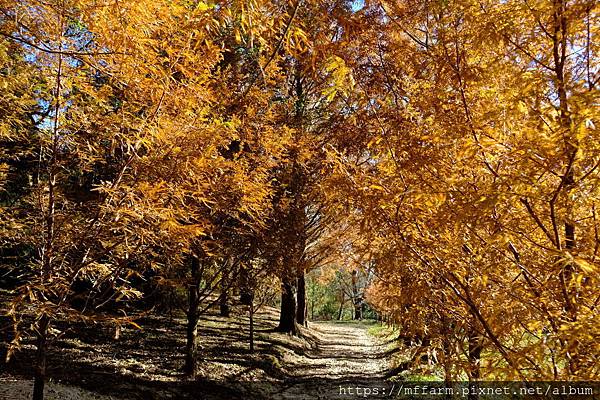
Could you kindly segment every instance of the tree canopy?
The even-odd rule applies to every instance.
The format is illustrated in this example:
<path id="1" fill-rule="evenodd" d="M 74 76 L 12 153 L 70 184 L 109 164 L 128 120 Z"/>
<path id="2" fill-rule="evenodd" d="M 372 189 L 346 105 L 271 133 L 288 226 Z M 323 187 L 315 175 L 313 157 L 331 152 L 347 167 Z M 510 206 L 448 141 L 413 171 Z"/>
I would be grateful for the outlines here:
<path id="1" fill-rule="evenodd" d="M 599 287 L 600 115 L 598 107 L 600 8 L 594 0 L 317 1 L 63 0 L 0 0 L 0 285 L 9 290 L 14 331 L 9 357 L 20 348 L 22 339 L 34 335 L 37 349 L 35 399 L 43 390 L 47 350 L 56 320 L 137 324 L 134 317 L 167 300 L 155 291 L 169 291 L 185 298 L 188 321 L 188 360 L 195 360 L 198 315 L 216 292 L 225 306 L 235 287 L 244 289 L 253 308 L 256 293 L 268 294 L 278 280 L 282 292 L 279 331 L 295 333 L 311 314 L 306 296 L 328 287 L 337 302 L 353 301 L 355 317 L 366 311 L 362 302 L 438 354 L 448 379 L 598 380 L 600 372 Z"/>

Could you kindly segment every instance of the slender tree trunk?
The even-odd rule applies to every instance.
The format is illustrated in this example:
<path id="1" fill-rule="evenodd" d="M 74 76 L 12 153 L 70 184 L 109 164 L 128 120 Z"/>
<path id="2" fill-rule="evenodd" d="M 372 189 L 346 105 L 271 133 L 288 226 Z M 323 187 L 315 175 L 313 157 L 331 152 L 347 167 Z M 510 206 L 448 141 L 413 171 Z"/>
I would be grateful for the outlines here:
<path id="1" fill-rule="evenodd" d="M 444 378 L 446 387 L 451 387 L 452 379 L 452 366 L 451 362 L 452 358 L 452 348 L 450 339 L 452 332 L 452 327 L 448 319 L 442 316 L 440 321 L 443 327 L 442 345 L 443 359 Z M 451 396 L 447 396 L 447 398 L 451 398 Z"/>
<path id="2" fill-rule="evenodd" d="M 576 302 L 577 293 L 573 289 L 571 284 L 575 270 L 574 263 L 570 262 L 560 271 L 560 278 L 565 304 L 565 310 L 572 321 L 576 320 L 577 309 Z M 569 252 L 575 247 L 575 225 L 570 219 L 571 215 L 569 215 L 564 224 L 565 244 L 565 249 Z M 564 177 L 565 192 L 568 194 L 574 184 L 574 176 L 571 168 Z M 571 204 L 569 208 L 572 208 Z M 568 214 L 572 214 L 569 211 Z"/>
<path id="3" fill-rule="evenodd" d="M 199 300 L 198 294 L 200 282 L 199 269 L 199 261 L 196 256 L 192 256 L 191 263 L 191 281 L 188 288 L 188 307 L 187 316 L 186 339 L 186 350 L 184 372 L 194 378 L 196 371 L 197 343 L 198 328 L 199 312 L 198 314 Z"/>
<path id="4" fill-rule="evenodd" d="M 481 338 L 476 332 L 473 331 L 469 333 L 468 342 L 469 373 L 469 379 L 470 385 L 476 385 L 476 381 L 480 379 L 481 375 L 480 368 L 481 357 L 482 347 L 483 349 Z M 477 392 L 477 387 L 475 387 L 475 393 L 470 392 L 468 398 L 470 400 L 475 400 L 479 399 Z"/>
<path id="5" fill-rule="evenodd" d="M 250 278 L 248 270 L 242 266 L 240 270 L 238 286 L 239 286 L 239 300 L 242 305 L 251 305 L 254 297 L 254 286 Z"/>
<path id="6" fill-rule="evenodd" d="M 228 291 L 224 288 L 220 295 L 219 304 L 220 312 L 220 316 L 225 317 L 230 317 L 229 296 Z"/>
<path id="7" fill-rule="evenodd" d="M 362 320 L 362 307 L 361 303 L 363 301 L 359 298 L 355 298 L 354 301 L 354 320 Z"/>
<path id="8" fill-rule="evenodd" d="M 223 278 L 221 281 L 221 291 L 219 299 L 220 316 L 225 317 L 230 317 L 229 293 L 230 273 L 229 267 L 230 269 L 233 264 L 233 260 L 229 259 L 228 261 L 228 268 L 223 269 Z"/>
<path id="9" fill-rule="evenodd" d="M 342 290 L 341 296 L 340 305 L 338 312 L 338 316 L 337 319 L 341 321 L 343 314 L 343 308 L 345 300 L 345 294 Z"/>
<path id="10" fill-rule="evenodd" d="M 555 0 L 553 17 L 554 27 L 553 51 L 556 83 L 558 95 L 561 125 L 564 131 L 563 136 L 567 138 L 565 144 L 566 157 L 567 161 L 565 173 L 563 177 L 562 188 L 564 192 L 564 197 L 568 199 L 566 203 L 567 208 L 564 226 L 565 248 L 569 251 L 575 247 L 575 226 L 572 220 L 572 213 L 573 203 L 568 197 L 575 183 L 574 163 L 578 150 L 577 139 L 569 134 L 571 120 L 564 71 L 566 59 L 567 38 L 566 3 L 562 0 Z M 560 278 L 565 299 L 565 309 L 572 319 L 576 320 L 576 302 L 574 298 L 576 294 L 571 290 L 570 285 L 575 267 L 570 263 L 563 268 Z M 560 192 L 559 189 L 552 202 L 552 208 Z M 556 232 L 556 240 L 560 251 L 560 239 Z M 558 223 L 553 217 L 553 224 Z"/>
<path id="11" fill-rule="evenodd" d="M 451 364 L 452 354 L 450 341 L 448 336 L 444 336 L 442 339 L 443 359 L 444 379 L 446 387 L 451 387 L 452 379 L 452 366 Z"/>
<path id="12" fill-rule="evenodd" d="M 306 315 L 307 308 L 306 303 L 306 288 L 305 275 L 304 271 L 299 271 L 299 275 L 297 279 L 297 297 L 296 322 L 300 325 L 307 326 Z"/>
<path id="13" fill-rule="evenodd" d="M 553 0 L 553 45 L 552 49 L 554 62 L 555 84 L 558 96 L 561 126 L 565 140 L 565 172 L 563 176 L 562 187 L 558 188 L 551 202 L 551 214 L 555 232 L 555 239 L 559 251 L 562 251 L 557 226 L 557 219 L 554 215 L 554 205 L 563 190 L 562 196 L 566 199 L 566 212 L 564 218 L 565 251 L 570 252 L 574 249 L 576 244 L 575 225 L 573 218 L 573 211 L 574 203 L 570 194 L 576 183 L 575 168 L 575 162 L 579 149 L 579 139 L 573 134 L 571 129 L 572 121 L 567 82 L 569 74 L 565 72 L 569 50 L 568 35 L 568 2 L 564 0 Z M 573 262 L 569 262 L 561 271 L 559 276 L 565 303 L 565 313 L 568 319 L 575 322 L 578 314 L 577 289 L 572 283 L 575 271 L 575 266 Z M 571 375 L 576 375 L 579 368 L 581 359 L 578 352 L 579 342 L 576 338 L 567 340 L 568 354 L 572 355 L 569 359 L 569 368 Z"/>
<path id="14" fill-rule="evenodd" d="M 254 352 L 254 305 L 253 300 L 250 305 L 249 318 L 249 325 L 250 331 L 249 335 L 250 343 L 250 353 Z"/>
<path id="15" fill-rule="evenodd" d="M 58 59 L 56 81 L 56 86 L 54 94 L 54 113 L 52 133 L 51 156 L 47 167 L 48 177 L 48 197 L 47 208 L 45 218 L 46 224 L 46 228 L 44 240 L 42 263 L 42 284 L 45 285 L 53 268 L 52 263 L 54 255 L 55 221 L 55 210 L 56 204 L 55 193 L 55 189 L 57 177 L 60 130 L 59 122 L 61 102 L 62 78 L 62 69 L 63 61 L 62 52 L 59 52 Z M 33 400 L 43 400 L 46 374 L 48 330 L 51 322 L 49 316 L 43 314 L 37 326 L 36 361 L 34 376 Z M 60 14 L 60 39 L 59 50 L 62 50 L 63 46 L 64 17 L 62 11 Z"/>
<path id="16" fill-rule="evenodd" d="M 36 364 L 34 374 L 33 400 L 43 400 L 46 375 L 47 344 L 47 338 L 50 320 L 45 314 L 39 321 L 37 329 L 38 330 L 36 348 Z"/>
<path id="17" fill-rule="evenodd" d="M 282 286 L 281 308 L 279 325 L 277 331 L 295 335 L 297 333 L 296 324 L 296 302 L 295 287 L 290 278 L 284 278 Z"/>
<path id="18" fill-rule="evenodd" d="M 313 322 L 315 318 L 314 311 L 315 305 L 314 290 L 314 286 L 312 291 L 311 289 L 310 307 L 311 313 L 311 319 Z"/>
<path id="19" fill-rule="evenodd" d="M 468 351 L 470 371 L 470 380 L 476 380 L 480 378 L 480 369 L 481 353 L 482 349 L 481 338 L 475 333 L 473 332 L 469 334 L 468 343 Z"/>
<path id="20" fill-rule="evenodd" d="M 355 269 L 352 272 L 352 294 L 353 298 L 354 316 L 353 314 L 354 320 L 362 320 L 362 298 L 359 292 L 358 287 L 358 273 Z"/>

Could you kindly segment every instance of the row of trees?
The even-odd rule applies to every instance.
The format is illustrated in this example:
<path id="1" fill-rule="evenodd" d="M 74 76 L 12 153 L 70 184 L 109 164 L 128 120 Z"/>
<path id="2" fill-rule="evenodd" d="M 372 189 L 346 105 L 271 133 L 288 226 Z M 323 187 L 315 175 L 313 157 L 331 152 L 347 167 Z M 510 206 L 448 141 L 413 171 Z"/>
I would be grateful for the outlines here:
<path id="1" fill-rule="evenodd" d="M 349 74 L 339 55 L 343 45 L 335 40 L 351 12 L 350 4 L 333 2 L 183 1 L 109 1 L 59 0 L 47 1 L 0 1 L 0 102 L 2 157 L 0 185 L 3 285 L 11 290 L 9 316 L 13 319 L 14 332 L 8 358 L 32 335 L 36 342 L 34 400 L 43 398 L 48 346 L 56 332 L 52 326 L 55 321 L 110 322 L 135 325 L 136 312 L 165 304 L 177 293 L 186 290 L 187 342 L 184 371 L 195 374 L 199 316 L 217 300 L 225 315 L 232 287 L 242 286 L 242 301 L 255 311 L 254 291 L 261 284 L 272 285 L 272 276 L 282 281 L 281 318 L 278 331 L 296 333 L 297 325 L 306 323 L 305 272 L 327 262 L 336 245 L 329 238 L 337 219 L 327 214 L 320 182 L 329 171 L 322 167 L 326 146 L 347 147 L 353 144 L 342 129 L 349 118 L 340 114 Z"/>
<path id="2" fill-rule="evenodd" d="M 494 379 L 599 379 L 599 318 L 598 219 L 600 144 L 597 128 L 599 67 L 598 62 L 598 2 L 581 0 L 515 1 L 410 1 L 373 3 L 365 13 L 373 13 L 368 33 L 360 35 L 361 56 L 351 64 L 357 88 L 352 97 L 365 111 L 370 139 L 363 153 L 332 152 L 333 183 L 342 189 L 331 193 L 363 228 L 379 280 L 370 290 L 370 301 L 437 356 L 448 380 L 464 377 Z"/>
<path id="3" fill-rule="evenodd" d="M 188 342 L 185 369 L 194 374 L 198 317 L 215 300 L 226 314 L 232 287 L 242 285 L 244 301 L 253 310 L 253 289 L 277 276 L 282 284 L 280 332 L 296 333 L 297 325 L 307 323 L 306 272 L 335 261 L 350 271 L 364 265 L 365 276 L 376 281 L 369 291 L 368 301 L 439 355 L 448 379 L 466 375 L 472 378 L 592 379 L 598 376 L 598 246 L 597 204 L 600 145 L 595 124 L 598 118 L 598 5 L 591 0 L 429 1 L 196 1 L 0 0 L 0 135 L 2 158 L 0 177 L 2 276 L 14 286 L 10 314 L 14 321 L 13 351 L 29 333 L 37 338 L 36 399 L 42 398 L 47 348 L 53 320 L 134 323 L 122 303 L 134 310 L 165 299 L 150 294 L 185 290 Z"/>

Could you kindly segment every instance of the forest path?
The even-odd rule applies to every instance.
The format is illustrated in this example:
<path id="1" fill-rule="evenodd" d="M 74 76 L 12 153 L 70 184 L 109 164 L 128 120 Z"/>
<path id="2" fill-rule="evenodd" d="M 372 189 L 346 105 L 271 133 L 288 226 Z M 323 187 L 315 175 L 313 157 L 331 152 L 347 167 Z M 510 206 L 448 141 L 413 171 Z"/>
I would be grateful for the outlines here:
<path id="1" fill-rule="evenodd" d="M 272 397 L 278 399 L 326 399 L 337 398 L 342 388 L 359 386 L 364 387 L 381 387 L 389 368 L 389 354 L 386 350 L 386 346 L 368 332 L 373 323 L 353 322 L 344 323 L 336 322 L 311 322 L 309 326 L 314 336 L 314 346 L 304 354 L 286 362 L 286 368 L 291 376 L 284 388 L 278 396 Z"/>
<path id="2" fill-rule="evenodd" d="M 310 322 L 310 328 L 314 331 L 316 338 L 316 346 L 304 355 L 296 359 L 291 369 L 294 376 L 301 378 L 313 378 L 332 379 L 345 378 L 357 376 L 375 378 L 382 378 L 389 367 L 383 347 L 368 331 L 372 324 L 360 322 L 349 322 L 345 323 L 333 322 Z"/>
<path id="3" fill-rule="evenodd" d="M 49 399 L 67 399 L 88 400 L 94 399 L 145 400 L 180 399 L 193 400 L 289 400 L 340 399 L 349 397 L 340 396 L 340 387 L 383 387 L 390 360 L 395 351 L 390 345 L 389 336 L 371 335 L 368 330 L 378 326 L 372 322 L 345 321 L 309 322 L 309 329 L 302 328 L 299 337 L 275 332 L 279 317 L 279 310 L 266 306 L 255 317 L 255 353 L 248 352 L 248 319 L 244 308 L 236 308 L 230 317 L 219 316 L 217 309 L 203 315 L 200 325 L 201 360 L 196 380 L 189 379 L 180 372 L 183 361 L 182 351 L 185 347 L 185 318 L 176 318 L 172 321 L 166 316 L 150 316 L 139 322 L 144 328 L 124 327 L 120 340 L 111 340 L 113 329 L 81 325 L 75 330 L 69 331 L 53 344 L 49 365 L 51 381 L 46 385 Z M 7 368 L 0 364 L 0 399 L 27 400 L 32 396 L 31 364 L 34 353 L 31 345 L 19 354 L 19 364 L 14 363 Z"/>

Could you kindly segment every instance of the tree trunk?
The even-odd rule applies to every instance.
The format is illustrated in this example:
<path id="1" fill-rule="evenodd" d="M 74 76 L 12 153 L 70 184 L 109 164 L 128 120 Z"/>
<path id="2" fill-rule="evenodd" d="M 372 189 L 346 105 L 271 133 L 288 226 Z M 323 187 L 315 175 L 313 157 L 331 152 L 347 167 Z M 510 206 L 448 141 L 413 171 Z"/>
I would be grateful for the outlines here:
<path id="1" fill-rule="evenodd" d="M 200 282 L 199 269 L 199 261 L 197 257 L 192 256 L 191 263 L 191 281 L 188 288 L 188 299 L 189 301 L 187 315 L 186 342 L 186 355 L 184 368 L 184 372 L 194 378 L 196 371 L 197 341 L 199 313 L 198 315 L 199 299 L 198 295 Z"/>
<path id="2" fill-rule="evenodd" d="M 250 338 L 249 336 L 250 342 L 250 353 L 254 352 L 254 305 L 253 300 L 250 305 L 249 325 L 250 331 Z"/>
<path id="3" fill-rule="evenodd" d="M 446 317 L 442 316 L 440 321 L 443 327 L 442 334 L 443 332 L 442 341 L 442 350 L 443 360 L 442 360 L 444 372 L 444 380 L 447 388 L 452 386 L 452 352 L 452 345 L 451 340 L 453 329 L 453 325 Z M 450 398 L 453 396 L 446 396 L 446 398 Z"/>
<path id="4" fill-rule="evenodd" d="M 242 266 L 240 270 L 238 283 L 239 289 L 239 300 L 242 305 L 251 305 L 253 301 L 254 295 L 254 284 L 250 278 L 248 270 Z"/>
<path id="5" fill-rule="evenodd" d="M 300 271 L 297 280 L 297 298 L 296 321 L 298 324 L 303 326 L 307 326 L 306 315 L 307 308 L 306 301 L 306 288 L 305 275 L 304 271 Z"/>
<path id="6" fill-rule="evenodd" d="M 285 278 L 282 283 L 282 287 L 281 308 L 279 325 L 277 331 L 296 335 L 297 331 L 296 326 L 296 301 L 295 288 L 289 278 Z"/>
<path id="7" fill-rule="evenodd" d="M 563 292 L 563 296 L 565 300 L 565 309 L 572 321 L 575 321 L 577 312 L 576 301 L 577 294 L 571 283 L 575 270 L 574 262 L 570 262 L 560 271 L 560 278 Z M 565 245 L 566 250 L 569 252 L 575 248 L 575 224 L 571 221 L 572 213 L 572 204 L 569 207 L 568 217 L 564 223 Z M 575 182 L 573 170 L 571 167 L 564 177 L 564 182 L 565 190 L 567 194 L 571 191 Z"/>
<path id="8" fill-rule="evenodd" d="M 43 315 L 38 325 L 38 333 L 36 347 L 36 364 L 34 374 L 33 400 L 43 400 L 44 396 L 44 390 L 46 375 L 47 342 L 47 338 L 50 321 L 48 316 Z"/>
<path id="9" fill-rule="evenodd" d="M 352 290 L 354 313 L 354 320 L 362 320 L 362 299 L 358 289 L 358 273 L 355 269 L 352 272 Z"/>
<path id="10" fill-rule="evenodd" d="M 315 306 L 314 285 L 311 291 L 310 302 L 310 309 L 311 319 L 313 322 L 315 318 L 314 311 Z"/>
<path id="11" fill-rule="evenodd" d="M 579 140 L 572 130 L 571 108 L 569 104 L 569 93 L 566 81 L 569 79 L 565 69 L 567 62 L 569 44 L 568 39 L 569 32 L 568 25 L 568 2 L 564 0 L 554 0 L 553 5 L 553 30 L 552 45 L 554 63 L 555 83 L 559 102 L 560 120 L 563 138 L 565 139 L 565 171 L 562 184 L 562 195 L 565 200 L 566 212 L 564 219 L 565 250 L 570 253 L 575 247 L 576 240 L 575 233 L 575 224 L 573 220 L 573 214 L 574 202 L 570 192 L 574 189 L 576 180 L 575 171 L 575 165 L 580 146 Z M 574 322 L 577 320 L 577 287 L 571 284 L 575 271 L 575 266 L 573 262 L 569 262 L 561 271 L 559 276 L 565 303 L 565 311 L 567 318 Z M 571 375 L 575 375 L 579 367 L 580 358 L 577 348 L 580 344 L 577 338 L 567 340 L 568 354 L 572 355 L 569 359 L 569 368 Z M 555 232 L 555 238 L 558 250 L 562 250 L 556 225 L 559 221 L 554 215 L 554 205 L 561 191 L 560 186 L 551 201 L 551 214 Z"/>
<path id="12" fill-rule="evenodd" d="M 452 353 L 450 339 L 447 335 L 442 338 L 443 362 L 444 375 L 444 379 L 446 387 L 452 387 L 452 363 L 451 365 Z M 451 398 L 451 396 L 447 396 L 446 398 Z"/>
<path id="13" fill-rule="evenodd" d="M 224 317 L 228 317 L 230 316 L 229 297 L 227 290 L 224 289 L 221 293 L 219 301 L 220 315 L 220 316 Z"/>
<path id="14" fill-rule="evenodd" d="M 468 342 L 469 373 L 469 378 L 470 386 L 475 385 L 473 392 L 470 392 L 468 398 L 470 400 L 477 400 L 479 397 L 477 393 L 476 381 L 480 379 L 481 375 L 480 370 L 481 353 L 483 348 L 481 338 L 477 333 L 473 331 L 469 333 Z"/>
<path id="15" fill-rule="evenodd" d="M 229 286 L 230 272 L 227 267 L 223 271 L 223 277 L 221 280 L 221 291 L 219 299 L 220 316 L 225 317 L 230 317 L 229 294 Z M 228 267 L 231 267 L 233 264 L 233 260 L 228 260 Z"/>
<path id="16" fill-rule="evenodd" d="M 430 353 L 431 339 L 429 335 L 428 334 L 424 334 L 420 341 L 420 345 L 423 350 L 427 352 L 426 353 L 422 355 L 420 360 L 422 363 L 426 363 L 430 366 L 432 361 Z"/>
<path id="17" fill-rule="evenodd" d="M 359 297 L 358 297 L 354 299 L 354 320 L 362 320 L 362 299 Z"/>
<path id="18" fill-rule="evenodd" d="M 52 263 L 54 255 L 55 213 L 56 202 L 55 193 L 55 189 L 58 171 L 60 166 L 58 165 L 59 141 L 61 136 L 59 119 L 61 112 L 61 102 L 63 54 L 59 51 L 56 78 L 56 87 L 54 93 L 54 114 L 51 141 L 50 159 L 47 167 L 48 173 L 48 200 L 45 216 L 45 230 L 44 245 L 42 248 L 42 279 L 43 290 L 45 291 L 48 278 L 53 268 Z M 47 349 L 47 340 L 50 323 L 50 317 L 43 313 L 37 327 L 36 362 L 34 376 L 33 400 L 43 400 L 46 375 Z M 63 32 L 65 23 L 63 12 L 59 13 L 60 23 L 60 42 L 62 47 Z"/>
<path id="19" fill-rule="evenodd" d="M 343 308 L 345 301 L 345 294 L 342 290 L 340 304 L 340 306 L 338 311 L 338 315 L 337 319 L 341 321 L 343 314 Z"/>

